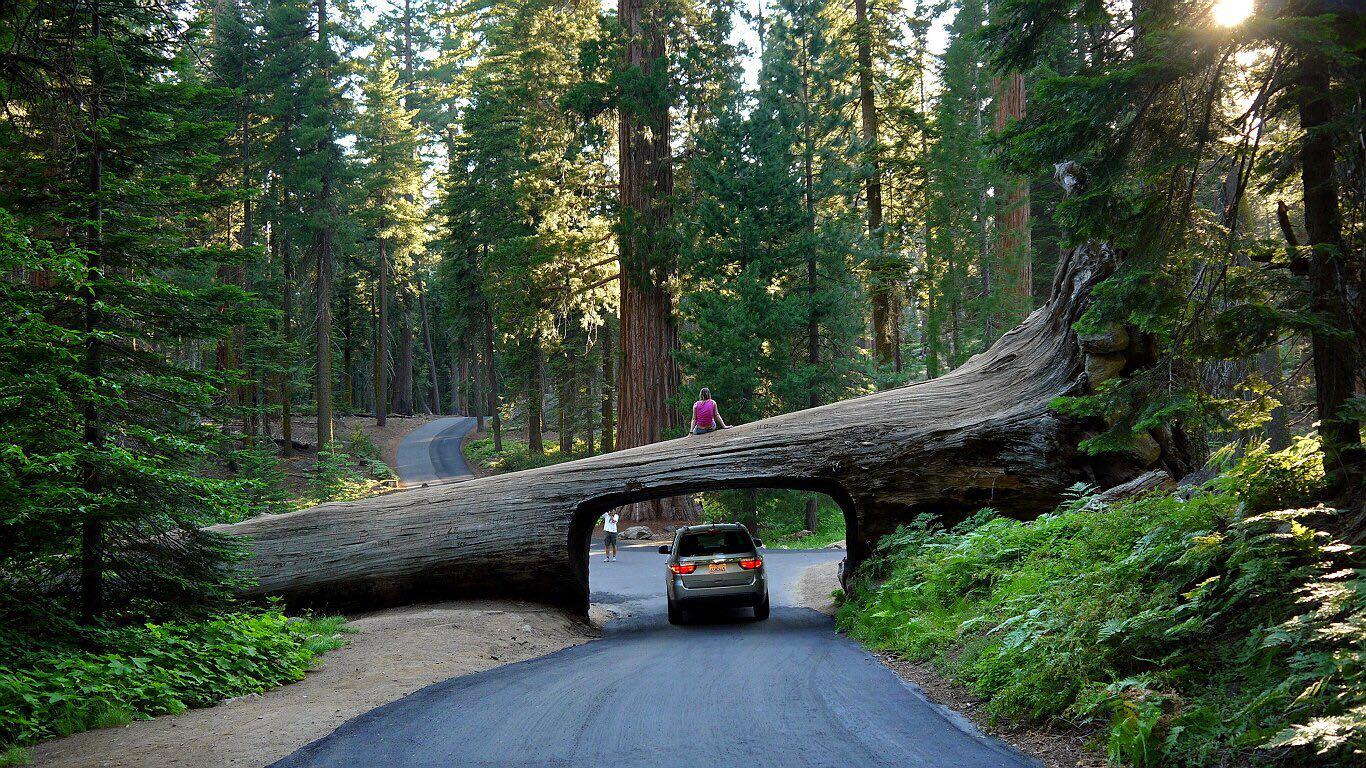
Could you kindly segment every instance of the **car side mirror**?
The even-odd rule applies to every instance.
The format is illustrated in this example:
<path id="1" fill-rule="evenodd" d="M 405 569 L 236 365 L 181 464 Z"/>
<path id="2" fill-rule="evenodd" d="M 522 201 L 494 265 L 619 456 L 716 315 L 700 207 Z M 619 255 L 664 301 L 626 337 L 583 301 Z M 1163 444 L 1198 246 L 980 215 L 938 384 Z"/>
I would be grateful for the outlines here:
<path id="1" fill-rule="evenodd" d="M 671 554 L 671 545 L 662 545 L 658 549 L 658 553 L 666 555 Z"/>
<path id="2" fill-rule="evenodd" d="M 758 539 L 754 539 L 754 545 L 756 549 L 764 546 L 762 540 Z"/>

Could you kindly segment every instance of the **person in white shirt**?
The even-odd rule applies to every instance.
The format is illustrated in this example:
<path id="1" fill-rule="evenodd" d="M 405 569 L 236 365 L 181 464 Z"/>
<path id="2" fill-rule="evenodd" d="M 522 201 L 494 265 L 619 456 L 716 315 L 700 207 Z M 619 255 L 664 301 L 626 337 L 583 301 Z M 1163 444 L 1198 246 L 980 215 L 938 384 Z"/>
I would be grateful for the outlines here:
<path id="1" fill-rule="evenodd" d="M 618 526 L 620 515 L 614 511 L 610 511 L 601 517 L 603 523 L 605 552 L 604 561 L 617 561 L 617 544 Z"/>

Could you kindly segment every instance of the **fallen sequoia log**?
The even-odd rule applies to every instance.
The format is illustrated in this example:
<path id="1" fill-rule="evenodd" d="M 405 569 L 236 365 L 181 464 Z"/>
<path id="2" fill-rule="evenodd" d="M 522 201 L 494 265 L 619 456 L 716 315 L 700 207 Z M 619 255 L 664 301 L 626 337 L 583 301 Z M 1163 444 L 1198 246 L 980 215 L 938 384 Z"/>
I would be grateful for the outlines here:
<path id="1" fill-rule="evenodd" d="M 1048 405 L 1057 396 L 1082 393 L 1103 378 L 1121 375 L 1152 360 L 1151 342 L 1124 329 L 1079 340 L 1071 328 L 1084 310 L 1092 287 L 1111 272 L 1116 258 L 1105 247 L 1083 246 L 1069 253 L 1058 267 L 1050 301 L 989 349 L 942 378 L 768 419 L 703 436 L 673 440 L 543 468 L 256 518 L 216 530 L 247 537 L 255 595 L 282 595 L 295 604 L 363 607 L 456 597 L 515 596 L 586 611 L 588 605 L 587 550 L 594 522 L 606 509 L 647 499 L 738 487 L 782 487 L 825 492 L 846 511 L 849 571 L 869 554 L 877 539 L 926 511 L 957 520 L 987 505 L 1005 514 L 1028 519 L 1056 506 L 1065 490 L 1077 482 L 1113 487 L 1161 464 L 1178 477 L 1183 460 L 1169 438 L 1143 445 L 1132 455 L 1109 455 L 1101 461 L 1077 451 L 1078 441 L 1104 426 L 1052 413 Z"/>

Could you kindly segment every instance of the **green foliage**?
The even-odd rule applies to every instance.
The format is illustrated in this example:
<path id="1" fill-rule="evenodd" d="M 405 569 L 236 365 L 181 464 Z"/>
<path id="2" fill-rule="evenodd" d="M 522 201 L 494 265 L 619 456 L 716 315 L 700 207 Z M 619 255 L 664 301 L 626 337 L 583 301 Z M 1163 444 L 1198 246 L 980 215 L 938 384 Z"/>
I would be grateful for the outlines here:
<path id="1" fill-rule="evenodd" d="M 0 463 L 0 621 L 15 624 L 42 623 L 52 614 L 82 613 L 86 619 L 158 617 L 220 609 L 236 587 L 237 546 L 202 526 L 241 517 L 250 503 L 229 480 L 205 476 L 201 470 L 229 451 L 219 426 L 230 418 L 222 398 L 235 376 L 197 361 L 255 315 L 242 288 L 218 277 L 244 257 L 231 241 L 210 235 L 215 213 L 232 201 L 232 187 L 217 183 L 217 153 L 229 128 L 216 113 L 230 93 L 207 83 L 182 57 L 179 44 L 192 40 L 183 2 L 150 4 L 113 0 L 87 7 L 35 2 L 4 8 L 6 29 L 14 12 L 34 34 L 23 36 L 37 68 L 0 74 L 8 107 L 0 133 L 0 271 L 7 275 L 0 293 Z"/>
<path id="2" fill-rule="evenodd" d="M 359 460 L 339 443 L 335 442 L 321 449 L 309 475 L 308 493 L 303 501 L 305 506 L 333 501 L 349 501 L 374 495 L 384 487 L 384 481 L 394 476 L 388 467 L 377 460 Z M 365 444 L 369 440 L 358 432 L 361 450 L 368 450 Z M 350 446 L 358 446 L 354 434 Z M 377 452 L 371 442 L 368 451 Z"/>
<path id="3" fill-rule="evenodd" d="M 817 549 L 846 538 L 844 512 L 833 499 L 823 494 L 785 489 L 763 489 L 754 494 L 755 510 L 751 514 L 758 524 L 755 532 L 768 548 Z M 746 491 L 720 491 L 702 494 L 702 519 L 708 522 L 730 522 L 744 519 L 746 515 Z M 809 535 L 798 537 L 798 533 L 806 529 L 806 509 L 808 500 L 814 496 L 818 502 L 817 527 Z"/>
<path id="4" fill-rule="evenodd" d="M 286 484 L 286 474 L 275 450 L 260 445 L 252 444 L 233 453 L 232 457 L 236 465 L 233 481 L 239 493 L 246 502 L 241 514 L 228 518 L 226 522 L 235 522 L 259 514 L 274 514 L 289 511 L 292 507 Z"/>
<path id="5" fill-rule="evenodd" d="M 346 440 L 346 448 L 348 453 L 360 459 L 374 463 L 382 463 L 382 453 L 378 446 L 370 436 L 358 426 Z"/>
<path id="6" fill-rule="evenodd" d="M 495 451 L 492 438 L 483 438 L 469 441 L 465 446 L 466 459 L 479 466 L 504 472 L 512 472 L 552 465 L 584 457 L 586 452 L 581 444 L 575 446 L 575 450 L 568 454 L 561 453 L 557 444 L 547 444 L 542 454 L 532 453 L 524 442 L 504 437 L 502 452 Z"/>
<path id="7" fill-rule="evenodd" d="M 228 613 L 193 622 L 174 622 L 115 628 L 75 628 L 59 642 L 5 631 L 0 652 L 0 744 L 20 746 L 85 730 L 126 724 L 129 720 L 183 712 L 188 708 L 206 707 L 227 698 L 260 692 L 302 678 L 320 653 L 342 646 L 341 634 L 348 631 L 341 617 L 287 618 L 278 608 L 258 613 Z M 5 755 L 22 753 L 13 747 Z"/>
<path id="8" fill-rule="evenodd" d="M 1310 505 L 1316 493 L 1320 491 L 1325 477 L 1319 445 L 1315 438 L 1297 437 L 1289 449 L 1272 453 L 1265 444 L 1252 446 L 1241 456 L 1231 461 L 1232 471 L 1216 481 L 1215 485 L 1228 493 L 1237 494 L 1250 514 L 1257 514 L 1293 507 Z M 1222 459 L 1231 452 L 1229 447 L 1215 454 L 1215 460 Z"/>
<path id="9" fill-rule="evenodd" d="M 10 746 L 0 750 L 0 768 L 18 768 L 22 766 L 30 765 L 32 759 L 31 754 L 27 748 L 16 746 Z"/>
<path id="10" fill-rule="evenodd" d="M 852 125 L 838 110 L 813 109 L 813 104 L 839 102 L 853 98 L 847 82 L 852 61 L 834 41 L 835 32 L 824 2 L 781 2 L 774 6 L 755 94 L 742 91 L 738 71 L 725 72 L 697 135 L 697 155 L 687 166 L 689 205 L 680 214 L 682 269 L 692 287 L 682 298 L 681 362 L 696 384 L 708 386 L 718 399 L 723 417 L 736 424 L 843 398 L 863 384 L 861 357 L 846 352 L 857 345 L 864 303 L 856 273 L 862 246 L 856 211 L 848 203 L 858 188 L 857 156 Z"/>
<path id="11" fill-rule="evenodd" d="M 926 521 L 885 538 L 840 612 L 839 626 L 863 642 L 919 659 L 932 659 L 945 672 L 988 698 L 987 710 L 994 718 L 1087 721 L 1107 723 L 1107 749 L 1114 760 L 1138 766 L 1196 766 L 1243 761 L 1324 766 L 1366 749 L 1366 689 L 1359 641 L 1366 615 L 1362 576 L 1351 550 L 1312 526 L 1313 510 L 1266 511 L 1298 498 L 1321 477 L 1311 446 L 1301 445 L 1280 454 L 1254 450 L 1190 498 L 1168 493 L 1091 509 L 1085 495 L 1034 521 L 1023 523 L 984 513 L 948 532 Z"/>

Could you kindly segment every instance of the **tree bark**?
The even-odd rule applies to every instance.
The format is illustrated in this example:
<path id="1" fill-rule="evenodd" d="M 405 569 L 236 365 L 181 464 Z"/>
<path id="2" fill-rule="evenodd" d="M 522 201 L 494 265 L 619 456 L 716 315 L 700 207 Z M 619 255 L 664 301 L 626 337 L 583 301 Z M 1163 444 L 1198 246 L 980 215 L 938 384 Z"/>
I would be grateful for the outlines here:
<path id="1" fill-rule="evenodd" d="M 612 320 L 608 316 L 600 332 L 602 350 L 601 401 L 601 444 L 600 453 L 611 453 L 614 449 L 614 410 L 613 394 L 615 381 L 613 359 L 614 353 Z"/>
<path id="2" fill-rule="evenodd" d="M 1029 184 L 1024 180 L 1009 180 L 1004 182 L 1005 187 L 998 216 L 1001 224 L 997 245 L 998 287 L 1006 300 L 1000 303 L 1005 310 L 1002 324 L 1008 327 L 1017 323 L 1032 311 L 1032 257 L 1031 252 Z M 995 128 L 997 132 L 1004 130 L 1010 123 L 1025 118 L 1025 91 L 1023 74 L 1014 71 L 995 80 L 996 101 Z"/>
<path id="3" fill-rule="evenodd" d="M 377 264 L 376 292 L 377 316 L 375 336 L 375 355 L 374 388 L 376 426 L 385 427 L 390 404 L 387 390 L 388 358 L 389 293 L 388 288 L 389 279 L 388 268 L 387 241 L 380 237 Z"/>
<path id="4" fill-rule="evenodd" d="M 668 95 L 653 92 L 661 79 L 650 76 L 666 65 L 666 4 L 658 0 L 619 0 L 619 19 L 626 36 L 626 64 L 645 75 L 635 79 L 639 92 L 628 94 L 619 113 L 619 190 L 622 221 L 620 231 L 620 366 L 617 391 L 618 407 L 616 443 L 621 448 L 645 445 L 661 440 L 666 432 L 679 426 L 682 419 L 672 403 L 678 392 L 680 374 L 676 358 L 678 339 L 669 280 L 675 270 L 675 254 L 669 231 L 673 182 Z M 628 519 L 685 517 L 689 507 L 681 501 L 656 499 L 627 512 Z"/>
<path id="5" fill-rule="evenodd" d="M 1082 246 L 1062 260 L 1049 304 L 985 352 L 941 378 L 759 421 L 704 436 L 668 441 L 532 470 L 422 488 L 215 527 L 220 532 L 244 536 L 254 595 L 283 594 L 292 604 L 370 607 L 421 599 L 512 595 L 586 611 L 588 606 L 587 551 L 594 522 L 605 510 L 650 499 L 727 489 L 779 487 L 829 494 L 846 513 L 849 575 L 884 535 L 928 512 L 951 524 L 988 505 L 1006 516 L 1028 519 L 1054 508 L 1077 481 L 1112 487 L 1151 470 L 1137 458 L 1091 457 L 1075 449 L 1079 440 L 1102 430 L 1105 425 L 1062 416 L 1050 407 L 1055 397 L 1092 392 L 1085 371 L 1086 356 L 1072 329 L 1086 307 L 1091 287 L 1112 273 L 1115 258 L 1106 247 Z M 1121 353 L 1146 360 L 1148 350 L 1137 342 Z"/>
<path id="6" fill-rule="evenodd" d="M 1333 108 L 1328 64 L 1318 51 L 1307 50 L 1302 53 L 1296 95 L 1301 126 L 1306 132 L 1300 149 L 1305 227 L 1309 249 L 1308 268 L 1311 310 L 1333 328 L 1330 332 L 1316 326 L 1311 335 L 1316 391 L 1316 408 L 1329 482 L 1335 488 L 1360 493 L 1366 468 L 1366 458 L 1362 455 L 1360 423 L 1341 414 L 1348 399 L 1353 397 L 1358 370 L 1353 337 L 1353 313 L 1345 291 L 1361 278 L 1359 258 L 1353 259 L 1345 251 L 1335 172 L 1335 151 L 1332 134 Z"/>
<path id="7" fill-rule="evenodd" d="M 876 359 L 879 364 L 894 364 L 898 342 L 893 303 L 895 294 L 893 288 L 899 276 L 895 272 L 895 266 L 888 263 L 883 232 L 883 209 L 880 167 L 878 115 L 873 84 L 873 68 L 871 48 L 872 31 L 867 12 L 867 0 L 854 0 L 861 136 L 864 147 L 864 163 L 868 169 L 865 181 L 866 207 L 868 234 L 873 247 L 870 296 L 872 307 L 872 332 Z"/>
<path id="8" fill-rule="evenodd" d="M 806 224 L 812 249 L 816 248 L 815 194 L 813 165 L 815 151 L 812 134 L 813 113 L 810 97 L 810 61 L 809 40 L 803 42 L 801 62 L 803 113 L 803 183 Z M 818 310 L 818 269 L 817 256 L 814 250 L 807 256 L 806 267 L 807 316 L 806 361 L 809 371 L 814 371 L 820 360 L 820 322 Z M 813 385 L 808 395 L 808 407 L 814 407 L 820 404 L 820 394 L 814 383 L 816 377 L 812 376 Z"/>
<path id="9" fill-rule="evenodd" d="M 465 399 L 465 389 L 464 384 L 467 373 L 466 360 L 463 346 L 452 345 L 449 366 L 449 404 L 455 415 L 469 415 Z"/>
<path id="10" fill-rule="evenodd" d="M 281 330 L 283 341 L 281 352 L 281 370 L 279 374 L 279 394 L 281 417 L 281 436 L 284 442 L 281 454 L 287 457 L 293 455 L 292 398 L 292 371 L 291 348 L 293 344 L 292 321 L 293 317 L 292 300 L 295 276 L 291 251 L 291 239 L 288 232 L 282 232 L 280 243 L 280 256 L 283 273 Z M 281 197 L 287 201 L 289 195 L 282 190 Z M 279 225 L 278 219 L 272 224 L 272 229 Z"/>
<path id="11" fill-rule="evenodd" d="M 572 453 L 574 440 L 573 427 L 574 384 L 573 375 L 573 357 L 570 346 L 572 339 L 566 341 L 563 357 L 563 366 L 559 377 L 558 388 L 558 423 L 557 428 L 559 439 L 559 447 L 561 454 L 567 456 Z"/>
<path id="12" fill-rule="evenodd" d="M 90 73 L 91 84 L 89 110 L 88 204 L 86 289 L 83 293 L 84 351 L 83 371 L 88 389 L 95 387 L 103 374 L 103 346 L 99 333 L 103 324 L 98 284 L 102 277 L 105 256 L 103 190 L 104 147 L 101 133 L 103 72 L 97 61 Z M 82 621 L 90 624 L 103 613 L 104 525 L 99 502 L 86 509 L 81 522 L 80 553 L 80 606 Z M 94 457 L 104 449 L 106 437 L 101 410 L 93 394 L 88 394 L 82 407 L 83 440 L 90 455 L 84 462 L 82 477 L 83 490 L 93 499 L 102 496 L 103 486 L 99 461 Z M 102 10 L 100 0 L 93 0 L 90 9 L 90 38 L 97 41 L 102 37 Z"/>
<path id="13" fill-rule="evenodd" d="M 738 520 L 753 534 L 757 535 L 759 531 L 758 500 L 756 488 L 746 488 L 741 491 L 741 509 Z"/>
<path id="14" fill-rule="evenodd" d="M 394 411 L 402 415 L 411 417 L 414 413 L 414 348 L 414 331 L 406 317 L 400 324 L 399 356 L 396 371 Z"/>
<path id="15" fill-rule="evenodd" d="M 433 414 L 442 414 L 439 378 L 429 314 L 425 297 L 425 288 L 424 281 L 420 273 L 421 265 L 419 261 L 416 267 L 419 271 L 416 278 L 419 309 L 425 350 L 428 362 L 431 383 L 430 406 Z"/>
<path id="16" fill-rule="evenodd" d="M 540 342 L 540 334 L 536 333 L 529 342 L 530 350 L 530 359 L 527 375 L 527 443 L 529 452 L 536 455 L 544 455 L 543 432 L 543 417 L 544 395 L 543 364 Z"/>
<path id="17" fill-rule="evenodd" d="M 318 141 L 317 150 L 326 158 L 323 164 L 318 205 L 323 219 L 315 234 L 316 262 L 316 293 L 315 398 L 317 443 L 320 450 L 334 441 L 332 403 L 333 395 L 331 333 L 332 329 L 332 314 L 331 307 L 334 264 L 333 242 L 332 173 L 336 149 L 331 130 L 330 97 L 327 129 Z M 327 0 L 316 0 L 318 45 L 324 60 L 321 76 L 325 79 L 325 87 L 330 90 L 331 84 L 327 33 L 328 27 Z"/>
<path id="18" fill-rule="evenodd" d="M 502 438 L 502 427 L 494 339 L 494 330 L 491 309 L 486 299 L 483 303 L 484 336 L 487 382 L 487 389 L 486 393 L 493 437 L 495 451 L 500 453 L 503 449 Z"/>
<path id="19" fill-rule="evenodd" d="M 355 384 L 353 372 L 354 358 L 353 297 L 350 285 L 343 292 L 344 300 L 343 304 L 342 333 L 342 352 L 343 356 L 341 376 L 344 408 L 348 415 L 355 412 L 355 403 L 354 390 Z"/>

